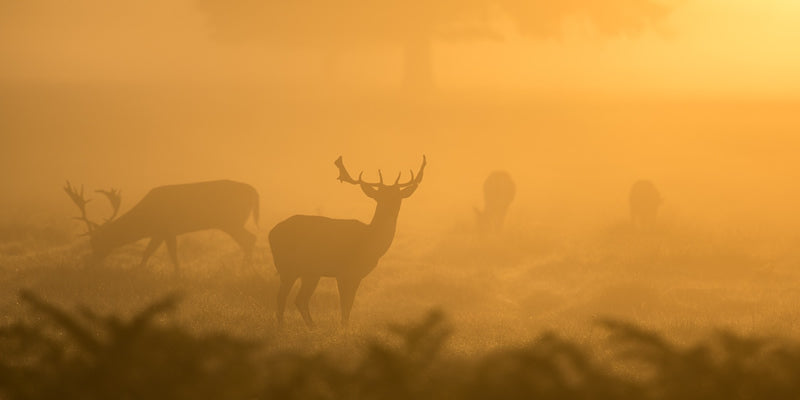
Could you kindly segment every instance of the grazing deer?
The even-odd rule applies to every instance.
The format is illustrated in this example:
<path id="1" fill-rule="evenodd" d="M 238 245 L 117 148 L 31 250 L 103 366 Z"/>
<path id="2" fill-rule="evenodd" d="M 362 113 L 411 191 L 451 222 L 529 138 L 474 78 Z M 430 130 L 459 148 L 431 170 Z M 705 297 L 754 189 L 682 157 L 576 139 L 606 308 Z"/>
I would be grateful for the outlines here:
<path id="1" fill-rule="evenodd" d="M 163 186 L 152 189 L 137 205 L 115 220 L 121 203 L 121 196 L 119 190 L 95 191 L 107 197 L 113 208 L 112 216 L 100 225 L 87 218 L 86 205 L 90 200 L 84 197 L 83 186 L 78 192 L 68 181 L 64 189 L 81 212 L 81 216 L 75 218 L 86 223 L 93 252 L 93 262 L 100 262 L 114 249 L 144 238 L 151 238 L 139 265 L 145 266 L 150 256 L 165 242 L 172 261 L 177 272 L 178 264 L 176 235 L 199 230 L 218 229 L 229 234 L 244 250 L 246 263 L 251 257 L 256 237 L 243 227 L 251 212 L 256 225 L 259 217 L 259 195 L 251 185 L 225 180 Z"/>
<path id="2" fill-rule="evenodd" d="M 287 297 L 296 280 L 301 279 L 301 287 L 296 299 L 296 304 L 307 325 L 311 327 L 313 323 L 309 309 L 309 301 L 321 277 L 336 277 L 339 292 L 342 324 L 347 325 L 356 292 L 362 279 L 376 267 L 379 260 L 389 248 L 393 240 L 402 199 L 409 197 L 415 192 L 422 179 L 426 162 L 425 156 L 416 178 L 412 170 L 410 182 L 399 183 L 400 174 L 393 185 L 385 185 L 379 169 L 380 183 L 363 182 L 361 173 L 356 181 L 346 171 L 341 156 L 334 162 L 339 171 L 339 181 L 359 185 L 365 195 L 375 200 L 377 204 L 372 221 L 368 225 L 356 220 L 333 219 L 319 216 L 295 215 L 277 224 L 268 235 L 276 269 L 280 276 L 280 286 L 277 297 L 277 318 L 282 324 Z"/>
<path id="3" fill-rule="evenodd" d="M 629 195 L 629 208 L 632 226 L 636 229 L 643 230 L 652 229 L 655 225 L 656 218 L 659 208 L 663 201 L 662 197 L 653 183 L 648 180 L 638 180 L 632 186 Z"/>
<path id="4" fill-rule="evenodd" d="M 478 231 L 481 233 L 498 233 L 502 231 L 506 215 L 509 207 L 515 196 L 516 190 L 516 186 L 509 173 L 505 171 L 494 171 L 486 179 L 483 186 L 484 198 L 484 210 L 475 209 Z"/>

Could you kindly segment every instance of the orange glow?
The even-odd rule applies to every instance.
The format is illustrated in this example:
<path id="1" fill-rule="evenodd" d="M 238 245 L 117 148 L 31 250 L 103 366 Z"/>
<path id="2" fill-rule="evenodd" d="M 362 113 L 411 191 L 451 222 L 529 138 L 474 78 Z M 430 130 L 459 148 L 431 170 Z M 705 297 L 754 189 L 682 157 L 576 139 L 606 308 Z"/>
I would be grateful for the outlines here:
<path id="1" fill-rule="evenodd" d="M 459 357 L 530 342 L 531 333 L 552 329 L 594 347 L 596 318 L 606 316 L 653 328 L 682 344 L 698 330 L 717 328 L 800 338 L 797 323 L 800 252 L 800 0 L 142 0 L 0 0 L 0 309 L 28 321 L 15 294 L 24 289 L 21 301 L 30 305 L 84 303 L 125 316 L 170 292 L 186 293 L 186 310 L 175 314 L 191 334 L 219 330 L 263 340 L 269 350 L 328 349 L 360 355 L 365 339 L 392 322 L 409 320 L 436 308 L 429 321 L 451 315 Z M 295 306 L 296 280 L 304 287 Z M 352 322 L 352 332 L 340 327 L 340 320 Z"/>

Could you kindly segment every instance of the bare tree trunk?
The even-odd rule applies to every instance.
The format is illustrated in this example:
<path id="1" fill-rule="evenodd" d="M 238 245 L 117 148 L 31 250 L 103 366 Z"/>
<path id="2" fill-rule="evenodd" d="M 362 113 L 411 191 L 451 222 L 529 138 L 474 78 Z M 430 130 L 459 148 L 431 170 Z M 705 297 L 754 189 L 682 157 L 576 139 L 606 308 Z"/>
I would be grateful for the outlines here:
<path id="1" fill-rule="evenodd" d="M 432 59 L 432 42 L 431 35 L 426 32 L 421 32 L 410 35 L 406 41 L 404 51 L 404 85 L 407 90 L 414 92 L 430 92 L 434 87 L 434 83 Z"/>

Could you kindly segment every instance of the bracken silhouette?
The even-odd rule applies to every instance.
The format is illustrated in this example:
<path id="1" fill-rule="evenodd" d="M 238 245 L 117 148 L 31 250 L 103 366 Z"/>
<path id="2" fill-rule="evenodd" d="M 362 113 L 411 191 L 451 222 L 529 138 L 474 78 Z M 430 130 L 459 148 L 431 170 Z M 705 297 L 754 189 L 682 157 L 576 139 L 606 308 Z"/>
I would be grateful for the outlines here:
<path id="1" fill-rule="evenodd" d="M 13 318 L 0 327 L 0 398 L 5 399 L 216 399 L 489 399 L 681 399 L 795 399 L 800 388 L 800 345 L 796 340 L 739 335 L 724 330 L 693 343 L 678 345 L 660 334 L 621 320 L 600 320 L 609 339 L 589 345 L 547 331 L 526 344 L 470 354 L 445 352 L 452 326 L 441 311 L 433 311 L 419 321 L 390 327 L 389 336 L 359 342 L 346 357 L 340 352 L 268 349 L 265 345 L 220 333 L 211 335 L 193 332 L 161 318 L 174 310 L 178 298 L 173 295 L 157 301 L 128 319 L 112 314 L 99 316 L 86 307 L 71 313 L 26 290 L 19 297 L 33 311 L 28 316 Z"/>

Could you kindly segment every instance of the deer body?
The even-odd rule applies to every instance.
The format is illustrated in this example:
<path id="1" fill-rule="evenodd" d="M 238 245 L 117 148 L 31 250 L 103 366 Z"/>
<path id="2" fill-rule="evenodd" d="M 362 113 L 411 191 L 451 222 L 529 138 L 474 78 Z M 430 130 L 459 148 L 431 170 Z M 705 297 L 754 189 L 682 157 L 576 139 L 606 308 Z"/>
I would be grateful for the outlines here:
<path id="1" fill-rule="evenodd" d="M 89 234 L 95 261 L 100 261 L 112 251 L 117 248 L 144 238 L 150 238 L 150 242 L 145 251 L 141 262 L 143 266 L 162 243 L 166 243 L 173 263 L 177 269 L 178 265 L 176 236 L 182 234 L 200 230 L 217 229 L 227 233 L 244 249 L 246 259 L 250 257 L 255 240 L 255 236 L 243 227 L 251 213 L 257 224 L 259 211 L 258 207 L 259 197 L 257 191 L 250 185 L 227 180 L 194 183 L 163 186 L 154 188 L 143 197 L 141 201 L 120 217 L 101 225 L 87 223 L 90 227 Z"/>
<path id="2" fill-rule="evenodd" d="M 508 172 L 504 171 L 494 171 L 486 179 L 483 186 L 484 202 L 484 210 L 475 209 L 478 229 L 480 233 L 501 233 L 508 209 L 516 194 L 516 185 Z"/>
<path id="3" fill-rule="evenodd" d="M 324 277 L 364 277 L 376 266 L 379 259 L 390 247 L 394 232 L 389 235 L 357 220 L 339 220 L 318 216 L 296 215 L 278 224 L 270 233 L 269 238 L 278 271 L 281 275 L 291 276 L 318 275 Z M 305 239 L 300 241 L 294 239 Z"/>
<path id="4" fill-rule="evenodd" d="M 343 325 L 348 322 L 355 295 L 362 279 L 376 267 L 379 260 L 390 247 L 393 240 L 402 199 L 411 195 L 421 180 L 424 164 L 417 178 L 406 184 L 389 186 L 378 184 L 368 184 L 360 180 L 354 181 L 345 171 L 340 159 L 336 161 L 340 169 L 340 180 L 360 185 L 366 195 L 376 200 L 377 204 L 374 216 L 370 224 L 354 220 L 333 219 L 319 216 L 295 215 L 276 225 L 269 233 L 269 240 L 276 269 L 281 280 L 277 302 L 277 319 L 282 323 L 287 297 L 296 280 L 301 279 L 301 287 L 295 303 L 308 326 L 314 325 L 309 310 L 309 301 L 321 277 L 336 278 L 339 291 L 342 320 Z"/>

